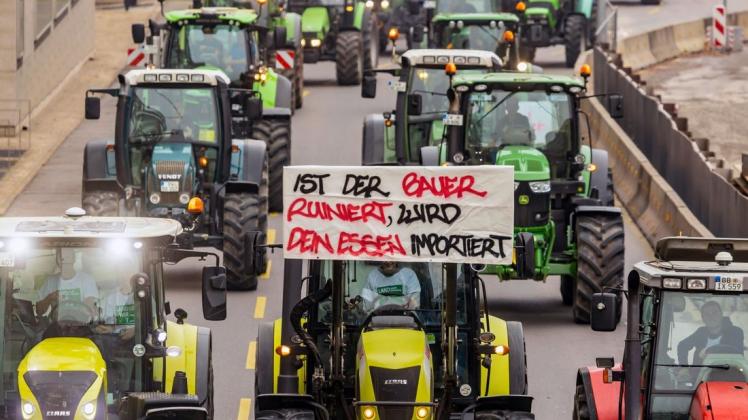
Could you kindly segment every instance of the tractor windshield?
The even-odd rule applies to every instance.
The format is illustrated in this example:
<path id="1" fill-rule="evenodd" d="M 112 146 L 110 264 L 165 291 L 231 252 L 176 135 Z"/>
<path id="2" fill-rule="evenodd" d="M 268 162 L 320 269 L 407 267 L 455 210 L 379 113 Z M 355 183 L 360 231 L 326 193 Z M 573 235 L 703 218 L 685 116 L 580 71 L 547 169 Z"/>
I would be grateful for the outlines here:
<path id="1" fill-rule="evenodd" d="M 194 153 L 191 146 L 184 143 L 198 143 L 207 161 L 205 174 L 207 179 L 211 179 L 214 174 L 218 146 L 221 138 L 218 105 L 215 90 L 208 87 L 185 88 L 155 87 L 134 87 L 130 99 L 126 130 L 132 170 L 133 184 L 142 185 L 143 164 L 151 163 L 156 164 L 158 159 L 181 162 L 185 165 L 194 167 Z M 146 149 L 152 152 L 147 154 Z"/>
<path id="2" fill-rule="evenodd" d="M 109 404 L 110 413 L 116 413 L 116 402 L 126 392 L 143 390 L 143 359 L 133 357 L 134 346 L 143 342 L 143 328 L 154 329 L 158 321 L 154 313 L 144 314 L 145 303 L 139 301 L 133 290 L 133 277 L 143 270 L 143 253 L 134 247 L 134 242 L 114 240 L 104 248 L 35 247 L 32 243 L 16 238 L 6 243 L 13 252 L 0 252 L 0 282 L 2 293 L 0 308 L 3 343 L 0 347 L 0 362 L 3 374 L 0 389 L 5 413 L 26 413 L 28 418 L 41 418 L 43 412 L 72 410 L 69 418 L 85 418 L 78 410 L 108 410 L 101 403 Z M 106 380 L 106 392 L 99 392 Z"/>
<path id="3" fill-rule="evenodd" d="M 474 156 L 491 155 L 488 160 L 495 161 L 495 155 L 500 148 L 509 145 L 526 146 L 541 150 L 547 155 L 551 161 L 566 160 L 567 153 L 572 148 L 572 111 L 573 97 L 569 94 L 561 92 L 531 91 L 514 91 L 495 90 L 488 92 L 472 92 L 468 98 L 465 148 Z"/>
<path id="4" fill-rule="evenodd" d="M 708 381 L 743 382 L 748 381 L 748 351 L 745 340 L 745 333 L 748 329 L 748 294 L 722 295 L 707 293 L 664 292 L 660 305 L 659 325 L 654 357 L 654 377 L 652 383 L 651 412 L 654 418 L 687 419 L 692 395 L 699 383 Z"/>
<path id="5" fill-rule="evenodd" d="M 438 32 L 439 39 L 437 43 L 439 46 L 450 49 L 472 49 L 500 53 L 503 40 L 504 27 L 500 25 L 489 25 L 489 22 L 466 22 L 460 21 L 463 25 L 454 27 L 450 24 L 443 24 Z"/>
<path id="6" fill-rule="evenodd" d="M 437 1 L 436 13 L 450 14 L 463 13 L 495 13 L 500 11 L 496 0 L 476 0 L 452 1 L 446 0 L 448 1 Z"/>
<path id="7" fill-rule="evenodd" d="M 373 311 L 384 306 L 394 306 L 410 310 L 416 315 L 424 326 L 439 326 L 444 302 L 442 293 L 444 280 L 443 266 L 439 263 L 405 263 L 350 261 L 346 263 L 346 294 L 351 304 L 351 310 L 345 312 L 345 324 L 360 326 Z M 466 322 L 466 309 L 464 304 L 466 291 L 464 277 L 459 270 L 458 285 L 458 303 L 463 302 L 463 306 L 458 306 L 458 322 L 462 323 Z M 331 318 L 331 302 L 328 300 L 320 304 L 319 320 L 325 322 Z M 324 278 L 332 278 L 332 263 L 325 262 L 322 271 Z"/>
<path id="8" fill-rule="evenodd" d="M 187 24 L 174 29 L 170 32 L 171 36 L 166 61 L 167 68 L 184 68 L 188 69 L 205 68 L 221 69 L 229 78 L 233 84 L 241 81 L 242 75 L 248 71 L 250 65 L 258 61 L 257 42 L 250 42 L 249 35 L 246 29 L 234 25 L 220 24 L 212 26 Z"/>

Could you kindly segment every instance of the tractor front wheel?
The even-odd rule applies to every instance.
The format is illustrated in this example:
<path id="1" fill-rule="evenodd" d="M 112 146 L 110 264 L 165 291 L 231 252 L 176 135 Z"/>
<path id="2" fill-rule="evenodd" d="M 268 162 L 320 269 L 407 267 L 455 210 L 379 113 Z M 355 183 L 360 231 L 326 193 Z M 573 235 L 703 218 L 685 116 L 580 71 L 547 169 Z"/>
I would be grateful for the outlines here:
<path id="1" fill-rule="evenodd" d="M 508 344 L 510 351 L 509 359 L 510 389 L 510 393 L 516 395 L 527 395 L 528 391 L 527 366 L 526 347 L 522 323 L 514 321 L 506 321 L 508 340 Z"/>
<path id="2" fill-rule="evenodd" d="M 338 34 L 336 42 L 336 77 L 339 85 L 356 85 L 360 83 L 363 75 L 364 60 L 364 47 L 361 33 L 357 31 L 345 31 Z"/>
<path id="3" fill-rule="evenodd" d="M 279 212 L 283 210 L 283 167 L 290 165 L 291 157 L 291 124 L 289 119 L 264 119 L 259 121 L 255 122 L 253 129 L 253 138 L 264 141 L 267 145 L 269 165 L 269 210 Z"/>
<path id="4" fill-rule="evenodd" d="M 118 216 L 119 200 L 119 194 L 111 191 L 92 191 L 83 193 L 82 202 L 83 208 L 88 216 Z"/>
<path id="5" fill-rule="evenodd" d="M 597 214 L 581 215 L 577 217 L 576 228 L 578 257 L 574 299 L 573 316 L 576 323 L 590 323 L 590 308 L 592 295 L 611 288 L 621 288 L 623 284 L 624 260 L 624 227 L 621 214 Z M 616 305 L 620 318 L 622 300 L 619 291 Z"/>
<path id="6" fill-rule="evenodd" d="M 589 420 L 590 418 L 589 409 L 583 384 L 578 384 L 576 387 L 576 392 L 574 398 L 573 420 Z"/>
<path id="7" fill-rule="evenodd" d="M 579 55 L 586 47 L 587 42 L 586 27 L 586 20 L 584 16 L 580 15 L 572 15 L 567 18 L 564 33 L 565 55 L 565 63 L 567 68 L 573 68 Z"/>
<path id="8" fill-rule="evenodd" d="M 225 195 L 223 214 L 223 246 L 224 264 L 227 275 L 227 289 L 232 290 L 255 290 L 257 286 L 257 274 L 246 265 L 251 260 L 247 256 L 247 251 L 248 242 L 245 237 L 249 231 L 260 231 L 265 232 L 267 228 L 267 221 L 266 210 L 263 210 L 261 195 L 249 193 L 229 193 Z"/>
<path id="9" fill-rule="evenodd" d="M 369 15 L 368 19 L 364 18 L 362 29 L 363 59 L 363 71 L 369 71 L 377 67 L 379 56 L 379 39 L 377 33 L 377 19 L 370 14 Z"/>

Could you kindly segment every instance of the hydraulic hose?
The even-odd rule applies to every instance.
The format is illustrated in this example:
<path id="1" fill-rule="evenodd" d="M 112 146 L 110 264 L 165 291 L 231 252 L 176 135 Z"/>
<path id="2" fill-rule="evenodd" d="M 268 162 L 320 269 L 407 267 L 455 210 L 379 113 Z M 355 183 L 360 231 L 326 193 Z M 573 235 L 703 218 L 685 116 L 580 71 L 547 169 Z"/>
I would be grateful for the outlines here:
<path id="1" fill-rule="evenodd" d="M 317 366 L 322 366 L 322 360 L 318 349 L 311 336 L 302 328 L 301 321 L 303 315 L 320 302 L 332 295 L 332 282 L 328 280 L 324 287 L 300 300 L 293 308 L 290 314 L 290 322 L 294 330 L 313 356 Z"/>

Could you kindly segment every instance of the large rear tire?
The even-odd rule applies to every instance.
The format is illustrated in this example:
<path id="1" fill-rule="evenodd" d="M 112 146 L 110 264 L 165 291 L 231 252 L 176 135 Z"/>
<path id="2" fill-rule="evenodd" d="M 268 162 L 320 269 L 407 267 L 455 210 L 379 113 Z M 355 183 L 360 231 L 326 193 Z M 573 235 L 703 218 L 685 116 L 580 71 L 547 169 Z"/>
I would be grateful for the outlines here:
<path id="1" fill-rule="evenodd" d="M 590 317 L 590 309 L 592 294 L 602 292 L 604 288 L 621 288 L 623 284 L 624 260 L 624 227 L 622 218 L 620 214 L 593 214 L 578 216 L 576 224 L 577 245 L 578 257 L 576 286 L 574 299 L 573 316 L 576 323 L 589 323 Z M 617 311 L 620 319 L 622 299 L 618 292 L 617 304 Z"/>
<path id="2" fill-rule="evenodd" d="M 207 419 L 211 420 L 215 418 L 214 413 L 214 378 L 212 358 L 212 342 L 211 345 L 211 350 L 208 356 L 209 372 L 207 396 L 205 404 L 205 407 L 208 413 Z"/>
<path id="3" fill-rule="evenodd" d="M 585 29 L 586 25 L 586 20 L 584 16 L 580 15 L 572 15 L 567 18 L 564 33 L 565 55 L 565 65 L 569 68 L 573 68 L 581 52 L 586 48 L 587 38 Z"/>
<path id="4" fill-rule="evenodd" d="M 304 62 L 303 55 L 303 49 L 299 48 L 296 53 L 295 59 L 296 61 L 294 69 L 294 74 L 295 72 L 293 91 L 294 89 L 294 105 L 296 109 L 300 109 L 303 105 L 304 85 L 304 79 L 303 66 Z"/>
<path id="5" fill-rule="evenodd" d="M 363 59 L 363 68 L 365 72 L 373 69 L 378 65 L 379 49 L 379 40 L 377 32 L 377 19 L 371 14 L 366 14 L 364 18 L 362 29 Z"/>
<path id="6" fill-rule="evenodd" d="M 230 193 L 225 195 L 223 214 L 223 246 L 224 264 L 227 276 L 227 289 L 232 290 L 255 290 L 257 286 L 257 274 L 248 267 L 246 231 L 260 231 L 265 232 L 267 228 L 267 213 L 262 217 L 263 212 L 261 195 L 248 193 Z"/>
<path id="7" fill-rule="evenodd" d="M 83 193 L 82 202 L 83 208 L 88 216 L 118 216 L 119 200 L 119 194 L 111 191 L 92 191 Z"/>
<path id="8" fill-rule="evenodd" d="M 264 141 L 267 145 L 269 166 L 269 211 L 279 212 L 283 210 L 283 167 L 290 165 L 291 159 L 291 129 L 290 120 L 284 119 L 264 119 L 259 121 L 255 122 L 253 129 L 253 138 Z"/>
<path id="9" fill-rule="evenodd" d="M 273 323 L 266 322 L 259 325 L 257 339 L 257 354 L 255 374 L 255 396 L 275 393 L 274 392 L 274 327 Z"/>
<path id="10" fill-rule="evenodd" d="M 509 348 L 510 394 L 517 395 L 527 395 L 528 391 L 527 366 L 526 349 L 522 323 L 514 321 L 506 321 Z"/>
<path id="11" fill-rule="evenodd" d="M 336 42 L 336 77 L 339 85 L 356 85 L 361 83 L 363 73 L 364 59 L 363 55 L 364 51 L 362 35 L 359 31 L 345 31 L 338 34 Z"/>
<path id="12" fill-rule="evenodd" d="M 590 420 L 589 408 L 583 384 L 577 384 L 574 399 L 573 420 Z"/>

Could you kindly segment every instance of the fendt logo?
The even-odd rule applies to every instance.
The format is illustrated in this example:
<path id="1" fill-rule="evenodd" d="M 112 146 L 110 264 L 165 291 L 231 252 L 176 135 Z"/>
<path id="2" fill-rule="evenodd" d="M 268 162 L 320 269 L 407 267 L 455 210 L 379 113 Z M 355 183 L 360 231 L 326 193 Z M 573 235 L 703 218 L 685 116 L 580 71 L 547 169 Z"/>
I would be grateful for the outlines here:
<path id="1" fill-rule="evenodd" d="M 182 174 L 158 174 L 158 178 L 161 180 L 177 180 L 181 179 Z"/>
<path id="2" fill-rule="evenodd" d="M 408 382 L 407 379 L 386 379 L 384 382 L 385 385 L 407 385 Z"/>
<path id="3" fill-rule="evenodd" d="M 47 417 L 69 417 L 72 413 L 68 410 L 55 410 L 53 411 L 47 411 L 46 414 Z"/>

